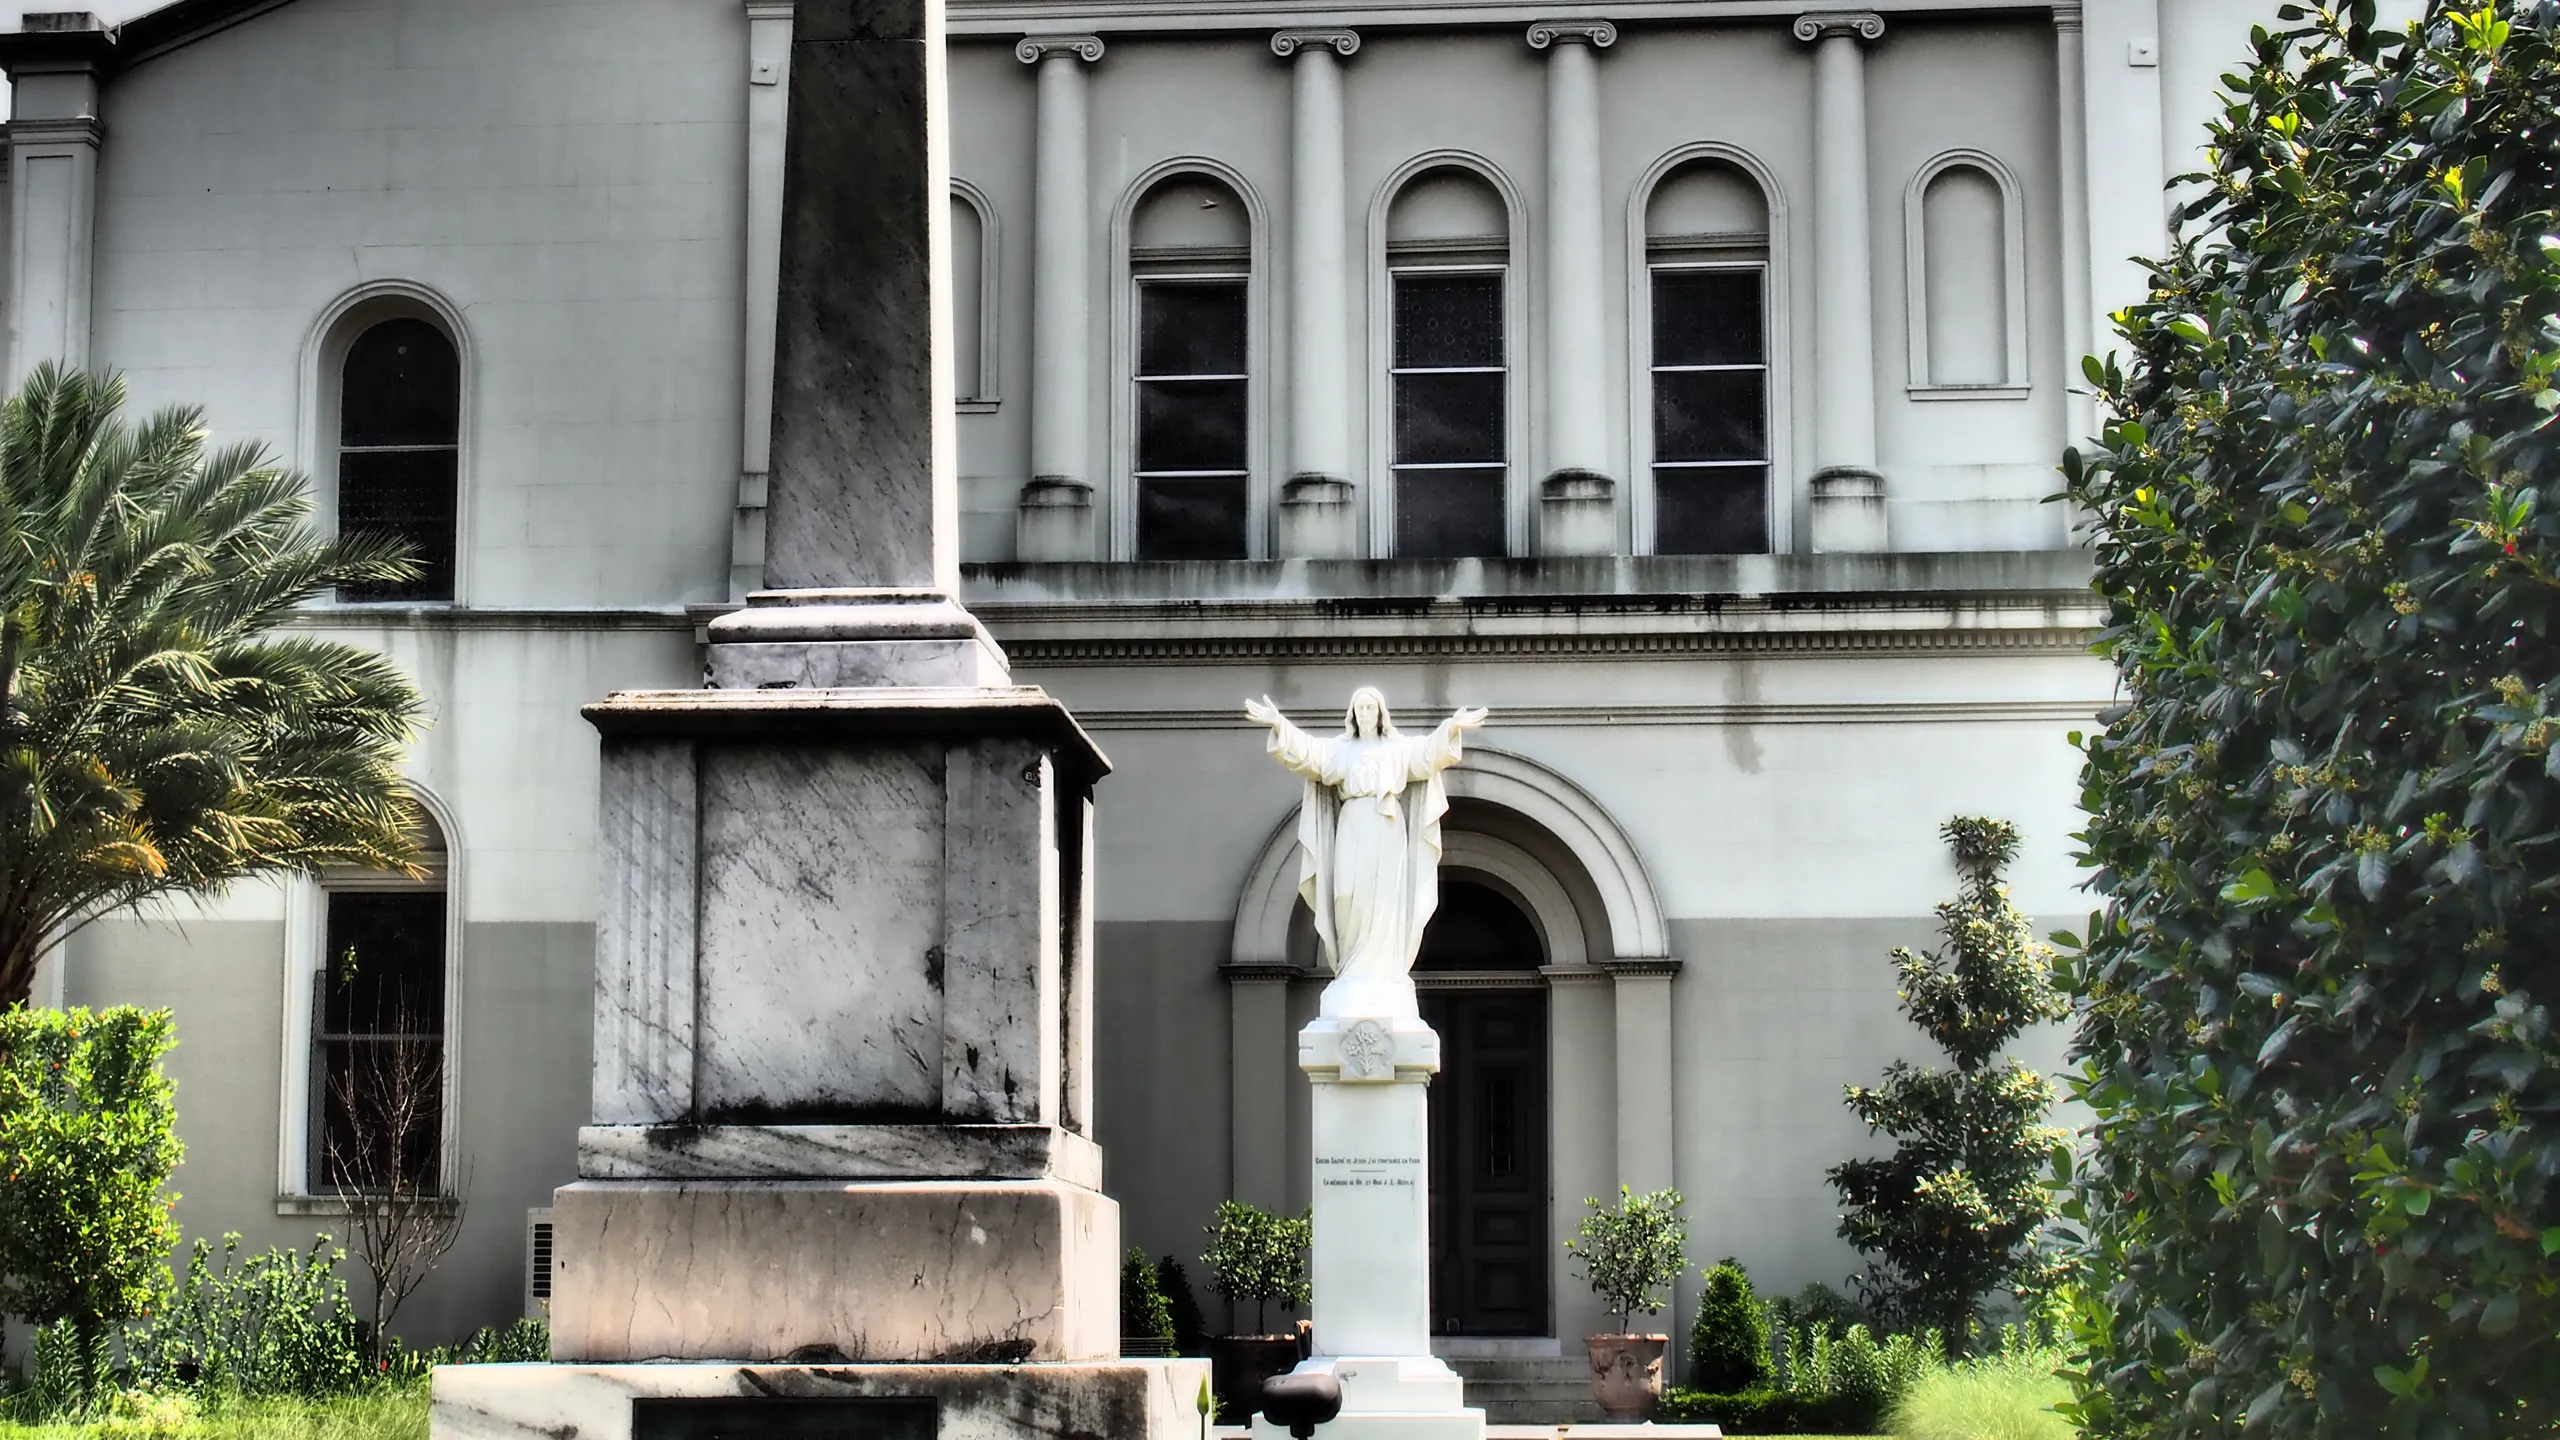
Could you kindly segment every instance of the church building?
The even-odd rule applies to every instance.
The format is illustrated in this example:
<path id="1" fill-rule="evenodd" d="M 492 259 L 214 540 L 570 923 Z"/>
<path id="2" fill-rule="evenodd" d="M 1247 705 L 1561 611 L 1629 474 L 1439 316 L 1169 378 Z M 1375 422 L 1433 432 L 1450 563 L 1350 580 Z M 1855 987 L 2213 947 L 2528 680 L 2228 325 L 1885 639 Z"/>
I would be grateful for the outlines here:
<path id="1" fill-rule="evenodd" d="M 1335 734 L 1355 687 L 1377 685 L 1411 734 L 1470 704 L 1492 712 L 1447 781 L 1440 909 L 1416 970 L 1445 1058 L 1434 1088 L 1434 1330 L 1504 1420 L 1578 1385 L 1580 1335 L 1613 1327 L 1563 1251 L 1592 1196 L 1678 1187 L 1694 1266 L 1662 1328 L 1686 1325 L 1701 1263 L 1738 1256 L 1767 1291 L 1852 1274 L 1825 1168 L 1877 1146 L 1841 1101 L 1895 1059 L 1938 1060 L 1897 1012 L 1890 949 L 1927 943 L 1957 880 L 1938 827 L 1960 813 L 2008 818 L 2025 834 L 2012 890 L 2041 921 L 2077 927 L 2077 751 L 2114 686 L 2055 465 L 2095 419 L 2077 376 L 2167 240 L 2165 186 L 2197 163 L 2216 89 L 2274 0 L 1102 0 L 948 0 L 952 366 L 965 600 L 1029 683 L 1068 703 L 1116 767 L 1096 796 L 1096 1124 L 1127 1245 L 1195 1263 L 1218 1201 L 1306 1206 L 1307 1092 L 1292 1042 L 1322 988 L 1294 850 L 1299 790 L 1243 707 L 1267 695 L 1303 730 Z M 0 41 L 14 96 L 0 214 L 9 379 L 51 359 L 121 372 L 139 410 L 186 402 L 310 476 L 319 524 L 401 533 L 428 562 L 413 584 L 337 595 L 295 623 L 394 656 L 430 701 L 412 769 L 436 848 L 427 880 L 328 872 L 90 926 L 45 968 L 40 1000 L 174 1008 L 185 1232 L 291 1245 L 344 1226 L 337 1093 L 395 1036 L 432 1038 L 440 1103 L 417 1160 L 464 1211 L 462 1241 L 400 1319 L 425 1341 L 542 1308 L 549 1192 L 572 1179 L 588 1099 L 597 885 L 597 737 L 578 710 L 615 690 L 699 684 L 705 625 L 759 587 L 789 145 L 794 14 L 859 12 L 852 0 L 178 0 L 123 19 L 36 12 Z M 334 958 L 354 948 L 393 1007 L 352 1004 Z"/>

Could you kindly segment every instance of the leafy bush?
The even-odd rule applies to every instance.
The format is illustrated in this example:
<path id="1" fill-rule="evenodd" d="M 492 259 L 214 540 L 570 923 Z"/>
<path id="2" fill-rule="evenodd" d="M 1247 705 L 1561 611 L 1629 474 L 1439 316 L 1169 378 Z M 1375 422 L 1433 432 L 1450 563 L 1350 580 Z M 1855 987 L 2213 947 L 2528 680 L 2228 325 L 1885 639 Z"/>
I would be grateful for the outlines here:
<path id="1" fill-rule="evenodd" d="M 1995 819 L 1956 817 L 1942 828 L 1963 881 L 1960 896 L 1936 908 L 1946 944 L 1936 953 L 1894 950 L 1903 1012 L 1955 1062 L 1952 1070 L 1920 1069 L 1897 1061 L 1877 1087 L 1848 1086 L 1846 1102 L 1871 1129 L 1897 1137 L 1892 1155 L 1843 1163 L 1827 1172 L 1844 1205 L 1839 1234 L 1871 1259 L 1861 1287 L 1874 1311 L 1902 1328 L 1936 1328 L 1959 1353 L 1969 1345 L 1983 1297 L 2009 1283 L 2032 1260 L 2031 1240 L 2053 1210 L 2046 1182 L 2049 1154 L 2065 1133 L 2043 1122 L 2057 1096 L 2051 1083 L 2001 1052 L 2030 1025 L 2061 1019 L 2067 1008 L 2052 979 L 2051 954 L 1999 882 L 2019 843 L 2015 827 Z"/>
<path id="2" fill-rule="evenodd" d="M 0 1014 L 0 1178 L 0 1296 L 9 1312 L 40 1323 L 64 1322 L 79 1352 L 79 1372 L 91 1379 L 101 1373 L 111 1327 L 148 1311 L 170 1288 L 167 1253 L 176 1239 L 165 1183 L 184 1149 L 176 1135 L 173 1090 L 160 1065 L 174 1038 L 169 1012 L 120 1007 L 99 1012 L 40 1010 L 19 1006 Z"/>
<path id="3" fill-rule="evenodd" d="M 1941 1368 L 1935 1335 L 1895 1336 L 1879 1342 L 1862 1324 L 1835 1335 L 1823 1327 L 1793 1332 L 1779 1351 L 1772 1384 L 1732 1393 L 1683 1388 L 1667 1392 L 1656 1414 L 1661 1421 L 1715 1422 L 1734 1434 L 1780 1434 L 1816 1431 L 1867 1433 L 1876 1430 L 1898 1402 L 1922 1377 Z"/>
<path id="4" fill-rule="evenodd" d="M 1844 1294 L 1830 1285 L 1818 1281 L 1808 1283 L 1791 1296 L 1780 1296 L 1768 1302 L 1769 1322 L 1776 1332 L 1823 1327 L 1835 1333 L 1844 1331 L 1853 1325 L 1864 1325 L 1874 1332 L 1887 1333 L 1870 1311 L 1854 1297 Z"/>
<path id="5" fill-rule="evenodd" d="M 1658 1313 L 1668 1303 L 1671 1287 L 1685 1268 L 1685 1228 L 1677 1213 L 1684 1200 L 1676 1189 L 1665 1189 L 1637 1197 L 1622 1183 L 1617 1204 L 1609 1206 L 1596 1196 L 1585 1199 L 1589 1212 L 1578 1225 L 1578 1239 L 1565 1242 L 1583 1277 L 1618 1317 L 1622 1332 L 1630 1325 L 1634 1313 Z"/>
<path id="6" fill-rule="evenodd" d="M 1891 1412 L 1890 1429 L 1897 1440 L 2075 1440 L 2075 1427 L 2055 1409 L 2071 1398 L 2070 1388 L 2057 1372 L 2068 1362 L 2064 1351 L 2020 1345 L 1949 1366 L 1930 1369 L 1919 1376 Z"/>
<path id="7" fill-rule="evenodd" d="M 1125 1256 L 1121 1276 L 1120 1301 L 1120 1332 L 1123 1337 L 1158 1339 L 1171 1345 L 1176 1337 L 1170 1302 L 1162 1289 L 1156 1268 L 1141 1249 L 1132 1247 Z"/>
<path id="8" fill-rule="evenodd" d="M 135 1383 L 158 1388 L 183 1388 L 260 1395 L 316 1396 L 345 1391 L 367 1379 L 363 1332 L 336 1266 L 345 1254 L 323 1233 L 304 1252 L 280 1247 L 243 1257 L 238 1234 L 228 1234 L 218 1252 L 202 1238 L 192 1245 L 183 1277 L 165 1306 L 127 1334 L 127 1350 Z"/>
<path id="9" fill-rule="evenodd" d="M 1769 1316 L 1754 1294 L 1747 1272 L 1730 1256 L 1704 1272 L 1704 1288 L 1690 1336 L 1688 1379 L 1695 1389 L 1721 1393 L 1746 1391 L 1766 1381 L 1772 1370 Z"/>
<path id="10" fill-rule="evenodd" d="M 2099 451 L 2065 460 L 2071 497 L 2093 517 L 2097 584 L 2111 608 L 2104 640 L 2129 699 L 2085 749 L 2086 856 L 2105 901 L 2072 977 L 2085 1013 L 2076 1046 L 2097 1147 L 2074 1187 L 2100 1275 L 2078 1412 L 2092 1435 L 2425 1436 L 2549 1434 L 2560 1421 L 2560 1296 L 2550 1257 L 2560 1249 L 2560 1075 L 2550 1018 L 2560 941 L 2552 836 L 2560 802 L 2560 327 L 2560 7 L 2547 0 L 2433 6 L 2419 29 L 2378 34 L 2371 0 L 2342 3 L 2256 33 L 2174 251 L 2122 323 L 2125 365 L 2088 367 L 2112 417 Z"/>
<path id="11" fill-rule="evenodd" d="M 1313 1234 L 1309 1216 L 1283 1217 L 1238 1201 L 1221 1201 L 1209 1232 L 1213 1240 L 1201 1263 L 1213 1273 L 1212 1291 L 1229 1301 L 1248 1300 L 1255 1302 L 1257 1334 L 1267 1328 L 1267 1304 L 1275 1299 L 1294 1309 L 1312 1303 L 1306 1258 Z"/>
<path id="12" fill-rule="evenodd" d="M 1172 1255 L 1159 1258 L 1156 1271 L 1158 1287 L 1167 1298 L 1175 1353 L 1186 1356 L 1199 1356 L 1207 1354 L 1208 1326 L 1184 1267 Z"/>

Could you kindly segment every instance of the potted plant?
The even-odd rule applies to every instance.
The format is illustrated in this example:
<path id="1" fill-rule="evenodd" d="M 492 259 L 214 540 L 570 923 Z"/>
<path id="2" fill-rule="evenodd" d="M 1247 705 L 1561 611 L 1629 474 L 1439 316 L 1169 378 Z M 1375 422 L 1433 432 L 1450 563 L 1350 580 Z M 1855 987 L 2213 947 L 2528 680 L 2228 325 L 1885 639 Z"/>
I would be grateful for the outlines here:
<path id="1" fill-rule="evenodd" d="M 1684 1201 L 1675 1188 L 1638 1196 L 1622 1185 L 1616 1205 L 1606 1205 L 1596 1196 L 1585 1201 L 1591 1212 L 1580 1222 L 1578 1239 L 1565 1243 L 1587 1281 L 1620 1320 L 1620 1332 L 1586 1336 L 1594 1397 L 1609 1420 L 1643 1421 L 1651 1419 L 1662 1392 L 1662 1365 L 1669 1341 L 1667 1333 L 1629 1334 L 1634 1313 L 1658 1314 L 1667 1303 L 1672 1285 L 1685 1268 L 1685 1230 L 1677 1212 Z"/>
<path id="2" fill-rule="evenodd" d="M 1263 1379 L 1289 1371 L 1299 1359 L 1295 1335 L 1269 1333 L 1267 1306 L 1275 1300 L 1294 1310 L 1312 1301 L 1306 1259 L 1313 1229 L 1308 1216 L 1283 1217 L 1231 1199 L 1220 1204 L 1208 1232 L 1213 1239 L 1201 1262 L 1211 1273 L 1211 1291 L 1230 1302 L 1253 1301 L 1256 1333 L 1218 1336 L 1209 1342 L 1213 1381 L 1222 1419 L 1233 1421 L 1253 1412 Z"/>

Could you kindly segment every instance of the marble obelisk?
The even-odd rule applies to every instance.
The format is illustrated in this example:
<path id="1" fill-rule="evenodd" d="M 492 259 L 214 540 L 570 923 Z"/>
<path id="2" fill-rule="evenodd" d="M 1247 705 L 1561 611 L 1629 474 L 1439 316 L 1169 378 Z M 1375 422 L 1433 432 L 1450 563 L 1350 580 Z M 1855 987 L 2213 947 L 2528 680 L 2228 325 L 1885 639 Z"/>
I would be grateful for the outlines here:
<path id="1" fill-rule="evenodd" d="M 1003 651 L 958 601 L 949 346 L 942 0 L 801 0 L 793 17 L 765 578 L 769 588 L 711 625 L 704 689 L 617 693 L 583 712 L 601 734 L 600 874 L 591 1124 L 578 1133 L 578 1180 L 555 1193 L 551 1367 L 449 1367 L 436 1378 L 438 1433 L 624 1440 L 759 1423 L 731 1416 L 665 1421 L 671 1405 L 931 1403 L 942 1434 L 995 1437 L 1109 1434 L 1167 1440 L 1192 1433 L 1205 1362 L 1118 1360 L 1118 1218 L 1089 1127 L 1091 793 L 1108 764 L 1062 704 L 1009 678 Z"/>

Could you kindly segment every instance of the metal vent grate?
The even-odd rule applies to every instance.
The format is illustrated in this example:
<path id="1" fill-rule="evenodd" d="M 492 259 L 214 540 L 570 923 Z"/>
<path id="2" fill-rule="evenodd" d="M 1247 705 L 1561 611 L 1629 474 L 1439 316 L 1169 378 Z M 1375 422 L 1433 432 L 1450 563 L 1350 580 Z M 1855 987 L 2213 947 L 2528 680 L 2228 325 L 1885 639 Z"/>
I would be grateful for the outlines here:
<path id="1" fill-rule="evenodd" d="M 529 1317 L 547 1320 L 549 1303 L 553 1293 L 554 1247 L 553 1211 L 547 1207 L 527 1210 L 524 1254 L 525 1260 L 524 1313 Z"/>

